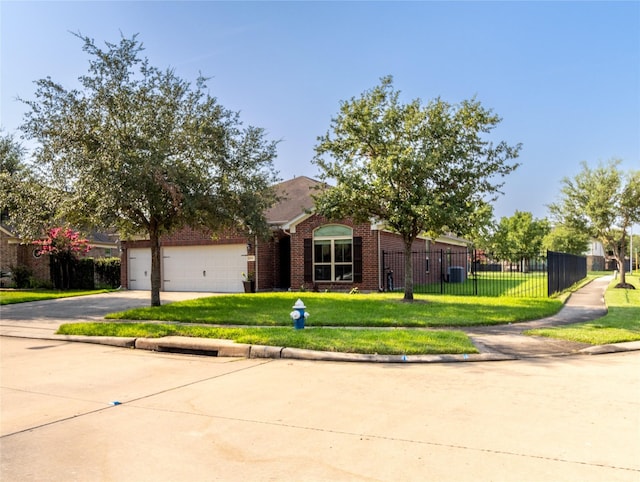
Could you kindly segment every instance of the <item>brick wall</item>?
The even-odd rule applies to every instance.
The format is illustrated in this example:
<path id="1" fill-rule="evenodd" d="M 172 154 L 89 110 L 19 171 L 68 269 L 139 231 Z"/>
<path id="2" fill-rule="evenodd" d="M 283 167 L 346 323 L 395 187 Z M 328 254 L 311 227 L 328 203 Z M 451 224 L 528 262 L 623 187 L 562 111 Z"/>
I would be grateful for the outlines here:
<path id="1" fill-rule="evenodd" d="M 354 224 L 351 220 L 347 219 L 340 222 L 331 222 L 319 215 L 313 215 L 296 226 L 296 232 L 291 234 L 291 281 L 292 289 L 296 290 L 302 287 L 306 289 L 314 289 L 314 284 L 304 281 L 304 239 L 313 239 L 313 231 L 317 228 L 326 224 L 339 224 L 351 227 L 353 231 L 353 236 L 362 238 L 363 265 L 362 270 L 362 283 L 342 282 L 321 282 L 316 284 L 318 289 L 349 290 L 355 287 L 367 291 L 375 291 L 379 289 L 379 275 L 378 271 L 379 261 L 377 231 L 372 231 L 370 224 Z"/>
<path id="2" fill-rule="evenodd" d="M 251 247 L 248 254 L 255 257 L 255 261 L 248 261 L 246 273 L 254 273 L 256 277 L 256 288 L 260 291 L 267 291 L 290 288 L 297 291 L 302 287 L 309 290 L 314 289 L 314 283 L 304 282 L 304 239 L 313 239 L 313 231 L 319 227 L 328 224 L 339 224 L 351 227 L 353 231 L 353 236 L 362 238 L 362 283 L 342 282 L 322 282 L 317 284 L 317 289 L 349 290 L 355 286 L 364 291 L 377 291 L 384 286 L 384 273 L 381 269 L 381 250 L 402 252 L 405 248 L 401 237 L 393 233 L 371 229 L 371 224 L 355 224 L 349 219 L 336 223 L 318 215 L 313 215 L 296 225 L 295 233 L 288 235 L 282 232 L 276 233 L 271 240 L 260 240 L 237 233 L 227 232 L 214 237 L 210 232 L 189 228 L 185 228 L 171 235 L 161 238 L 161 246 L 193 246 L 250 243 Z M 127 250 L 133 248 L 150 248 L 150 241 L 122 241 L 122 255 L 121 281 L 123 287 L 127 287 Z M 416 251 L 434 250 L 459 249 L 445 244 L 429 242 L 423 239 L 417 239 L 412 247 Z M 440 276 L 440 269 L 435 269 L 435 260 L 430 260 L 431 271 L 427 271 L 427 259 L 421 259 L 415 269 L 426 272 L 436 281 Z M 290 245 L 290 264 L 282 255 L 282 249 Z M 283 272 L 287 266 L 291 266 L 288 273 Z M 403 271 L 395 275 L 402 275 Z"/>
<path id="3" fill-rule="evenodd" d="M 17 265 L 26 267 L 31 270 L 33 278 L 41 282 L 50 282 L 51 278 L 50 273 L 50 257 L 46 254 L 35 257 L 37 256 L 35 254 L 38 250 L 37 246 L 21 244 L 17 246 Z"/>
<path id="4" fill-rule="evenodd" d="M 0 230 L 0 269 L 3 271 L 10 271 L 10 267 L 17 265 L 17 244 L 9 244 L 9 240 L 13 239 L 2 230 Z"/>
<path id="5" fill-rule="evenodd" d="M 277 282 L 277 274 L 279 266 L 279 257 L 277 247 L 276 239 L 271 239 L 273 240 L 258 242 L 257 248 L 252 246 L 252 254 L 256 253 L 256 261 L 248 263 L 256 273 L 256 289 L 259 291 L 270 291 L 276 288 Z"/>

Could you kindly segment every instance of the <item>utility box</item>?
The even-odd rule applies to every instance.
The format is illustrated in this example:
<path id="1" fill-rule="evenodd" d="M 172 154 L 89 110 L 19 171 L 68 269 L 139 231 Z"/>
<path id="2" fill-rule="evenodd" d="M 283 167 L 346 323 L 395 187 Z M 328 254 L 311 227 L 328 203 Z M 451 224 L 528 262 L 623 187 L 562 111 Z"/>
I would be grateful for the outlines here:
<path id="1" fill-rule="evenodd" d="M 453 266 L 448 268 L 448 278 L 450 283 L 463 283 L 466 279 L 466 271 L 464 267 L 458 266 Z"/>

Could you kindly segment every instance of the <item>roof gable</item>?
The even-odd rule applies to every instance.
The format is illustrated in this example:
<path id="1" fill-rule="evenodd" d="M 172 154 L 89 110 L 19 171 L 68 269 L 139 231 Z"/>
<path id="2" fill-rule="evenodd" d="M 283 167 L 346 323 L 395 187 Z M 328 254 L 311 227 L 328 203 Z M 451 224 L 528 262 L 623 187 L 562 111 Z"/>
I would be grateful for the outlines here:
<path id="1" fill-rule="evenodd" d="M 274 186 L 274 188 L 279 199 L 265 214 L 267 222 L 272 225 L 283 225 L 288 223 L 311 210 L 315 204 L 311 194 L 323 183 L 305 176 L 300 176 L 287 181 L 282 182 Z"/>

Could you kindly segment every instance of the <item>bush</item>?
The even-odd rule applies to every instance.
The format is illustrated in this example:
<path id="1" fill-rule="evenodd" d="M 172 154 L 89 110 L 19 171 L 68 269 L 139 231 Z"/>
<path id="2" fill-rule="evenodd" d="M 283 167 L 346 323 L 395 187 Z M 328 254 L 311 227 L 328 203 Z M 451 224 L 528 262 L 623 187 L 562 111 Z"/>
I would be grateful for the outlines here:
<path id="1" fill-rule="evenodd" d="M 60 290 L 77 289 L 94 289 L 94 263 L 92 258 L 77 259 L 69 256 L 51 255 L 50 262 L 50 267 L 51 279 L 55 288 Z"/>
<path id="2" fill-rule="evenodd" d="M 82 258 L 77 260 L 76 260 L 73 266 L 73 276 L 71 280 L 70 287 L 72 289 L 95 289 L 94 270 L 94 260 L 91 258 Z"/>
<path id="3" fill-rule="evenodd" d="M 95 259 L 94 262 L 96 278 L 99 285 L 105 284 L 111 288 L 117 288 L 120 286 L 121 264 L 120 258 L 114 257 L 106 258 Z"/>
<path id="4" fill-rule="evenodd" d="M 30 279 L 33 273 L 28 267 L 22 266 L 17 266 L 11 268 L 12 275 L 11 276 L 16 288 L 20 289 L 29 288 L 30 286 Z"/>

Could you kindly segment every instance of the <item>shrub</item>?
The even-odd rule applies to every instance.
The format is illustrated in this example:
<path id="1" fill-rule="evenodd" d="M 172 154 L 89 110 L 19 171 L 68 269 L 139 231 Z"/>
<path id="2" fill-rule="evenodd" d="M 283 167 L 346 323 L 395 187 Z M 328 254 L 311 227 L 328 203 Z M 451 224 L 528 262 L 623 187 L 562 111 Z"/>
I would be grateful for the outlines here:
<path id="1" fill-rule="evenodd" d="M 114 257 L 106 258 L 95 259 L 94 262 L 96 278 L 99 285 L 105 284 L 111 288 L 116 288 L 120 286 L 121 262 L 120 258 Z"/>
<path id="2" fill-rule="evenodd" d="M 52 255 L 50 259 L 50 270 L 52 282 L 56 289 L 66 290 L 71 289 L 94 289 L 94 263 L 92 258 L 75 259 L 69 256 L 54 256 Z"/>
<path id="3" fill-rule="evenodd" d="M 30 287 L 30 279 L 33 273 L 28 267 L 24 266 L 17 266 L 11 268 L 12 275 L 11 276 L 16 288 L 21 289 Z"/>
<path id="4" fill-rule="evenodd" d="M 95 289 L 94 270 L 94 260 L 91 258 L 83 258 L 76 260 L 73 264 L 73 277 L 71 280 L 71 289 Z"/>

